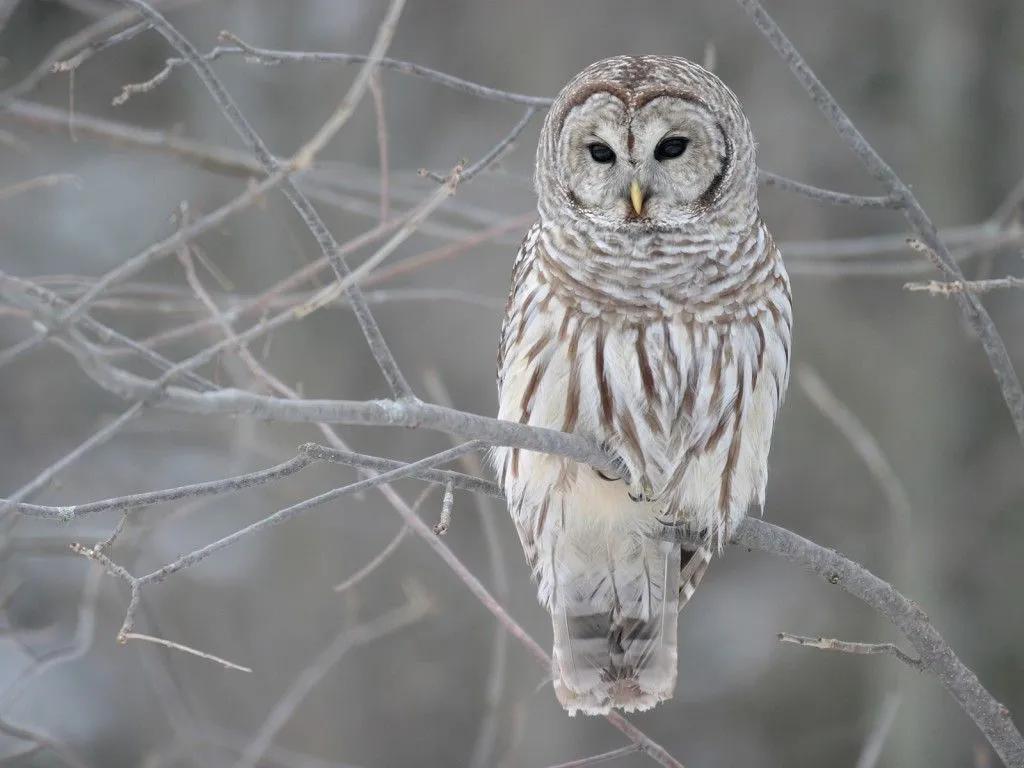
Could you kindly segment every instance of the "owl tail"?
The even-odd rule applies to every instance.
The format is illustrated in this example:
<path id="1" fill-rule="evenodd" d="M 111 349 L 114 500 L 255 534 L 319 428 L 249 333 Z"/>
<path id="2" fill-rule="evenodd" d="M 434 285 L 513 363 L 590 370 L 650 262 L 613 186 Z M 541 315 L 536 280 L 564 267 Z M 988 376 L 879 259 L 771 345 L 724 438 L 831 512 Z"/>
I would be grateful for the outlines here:
<path id="1" fill-rule="evenodd" d="M 621 541 L 609 549 L 613 553 L 602 569 L 592 557 L 571 558 L 559 564 L 551 609 L 554 633 L 553 671 L 556 696 L 568 713 L 604 714 L 615 708 L 628 712 L 648 710 L 674 694 L 677 670 L 677 615 L 691 597 L 710 563 L 711 553 L 707 549 L 681 550 L 680 544 L 637 537 L 626 546 Z"/>

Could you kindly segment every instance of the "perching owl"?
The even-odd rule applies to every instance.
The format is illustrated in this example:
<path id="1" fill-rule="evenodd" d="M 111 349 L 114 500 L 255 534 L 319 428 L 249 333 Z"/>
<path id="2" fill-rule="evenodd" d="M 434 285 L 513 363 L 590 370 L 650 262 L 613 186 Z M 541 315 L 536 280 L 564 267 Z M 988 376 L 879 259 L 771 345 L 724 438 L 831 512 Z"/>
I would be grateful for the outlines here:
<path id="1" fill-rule="evenodd" d="M 535 180 L 540 220 L 527 232 L 515 262 L 498 355 L 499 419 L 583 435 L 605 448 L 618 470 L 611 473 L 551 455 L 509 448 L 494 449 L 491 456 L 543 604 L 551 613 L 554 633 L 553 674 L 556 696 L 569 714 L 645 710 L 672 696 L 677 674 L 677 614 L 750 508 L 763 509 L 771 435 L 789 381 L 792 311 L 789 281 L 778 250 L 759 214 L 754 136 L 735 95 L 718 77 L 686 59 L 662 56 L 619 56 L 592 64 L 561 90 L 545 120 L 537 150 Z M 692 550 L 666 539 L 667 526 L 707 544 Z"/>

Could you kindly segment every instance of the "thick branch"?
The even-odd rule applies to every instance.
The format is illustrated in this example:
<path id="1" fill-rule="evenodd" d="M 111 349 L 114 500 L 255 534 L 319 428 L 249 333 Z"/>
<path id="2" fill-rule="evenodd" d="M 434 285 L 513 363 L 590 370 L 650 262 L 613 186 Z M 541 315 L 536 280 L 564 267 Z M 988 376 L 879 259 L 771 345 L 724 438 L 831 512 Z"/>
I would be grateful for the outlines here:
<path id="1" fill-rule="evenodd" d="M 916 650 L 924 668 L 935 676 L 978 726 L 1006 765 L 1012 768 L 1024 767 L 1024 739 L 1014 724 L 1007 708 L 994 699 L 972 671 L 962 663 L 920 607 L 896 590 L 893 586 L 837 552 L 820 546 L 794 533 L 759 520 L 748 518 L 740 527 L 732 542 L 738 545 L 780 555 L 813 571 L 831 584 L 836 585 L 873 607 L 894 625 Z"/>

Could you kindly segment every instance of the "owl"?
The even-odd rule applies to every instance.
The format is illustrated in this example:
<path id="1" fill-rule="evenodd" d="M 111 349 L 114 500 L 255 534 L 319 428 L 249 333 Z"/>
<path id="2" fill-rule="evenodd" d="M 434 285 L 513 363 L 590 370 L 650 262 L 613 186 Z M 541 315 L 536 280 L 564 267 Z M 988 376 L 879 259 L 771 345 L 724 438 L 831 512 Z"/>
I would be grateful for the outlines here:
<path id="1" fill-rule="evenodd" d="M 611 462 L 598 469 L 556 456 L 513 448 L 496 448 L 490 455 L 542 603 L 552 617 L 554 642 L 552 672 L 556 697 L 570 715 L 646 710 L 673 696 L 677 673 L 677 615 L 747 512 L 763 510 L 771 435 L 789 380 L 792 321 L 791 290 L 780 254 L 758 211 L 755 139 L 735 94 L 715 75 L 686 59 L 666 56 L 618 56 L 590 65 L 563 88 L 545 119 L 536 156 L 535 186 L 540 219 L 528 230 L 513 266 L 512 284 L 498 350 L 499 419 L 586 436 L 606 450 Z"/>

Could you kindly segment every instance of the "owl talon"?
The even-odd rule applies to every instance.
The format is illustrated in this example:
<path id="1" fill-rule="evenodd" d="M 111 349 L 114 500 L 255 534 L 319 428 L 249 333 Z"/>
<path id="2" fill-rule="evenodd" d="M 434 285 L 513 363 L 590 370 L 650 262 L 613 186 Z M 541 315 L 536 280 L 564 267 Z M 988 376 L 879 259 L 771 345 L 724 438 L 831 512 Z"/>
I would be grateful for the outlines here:
<path id="1" fill-rule="evenodd" d="M 657 497 L 650 481 L 647 477 L 641 477 L 639 484 L 635 485 L 631 484 L 628 493 L 630 499 L 635 503 L 656 501 Z"/>

